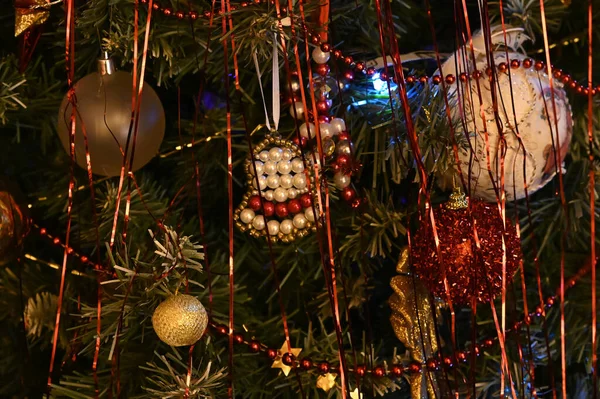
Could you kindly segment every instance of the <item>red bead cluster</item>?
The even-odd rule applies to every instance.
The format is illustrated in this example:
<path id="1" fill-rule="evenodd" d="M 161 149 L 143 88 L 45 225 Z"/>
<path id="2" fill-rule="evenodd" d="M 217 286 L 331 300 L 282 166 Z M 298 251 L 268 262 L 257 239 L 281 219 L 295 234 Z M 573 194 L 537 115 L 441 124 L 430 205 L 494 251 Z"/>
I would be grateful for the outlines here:
<path id="1" fill-rule="evenodd" d="M 261 198 L 257 195 L 252 196 L 248 201 L 249 208 L 256 212 L 261 211 L 265 217 L 270 217 L 275 214 L 280 218 L 284 218 L 291 214 L 296 214 L 312 206 L 312 199 L 309 193 L 304 193 L 297 199 L 291 199 L 286 202 L 278 203 L 276 204 L 270 201 L 263 201 L 262 208 L 261 207 Z"/>

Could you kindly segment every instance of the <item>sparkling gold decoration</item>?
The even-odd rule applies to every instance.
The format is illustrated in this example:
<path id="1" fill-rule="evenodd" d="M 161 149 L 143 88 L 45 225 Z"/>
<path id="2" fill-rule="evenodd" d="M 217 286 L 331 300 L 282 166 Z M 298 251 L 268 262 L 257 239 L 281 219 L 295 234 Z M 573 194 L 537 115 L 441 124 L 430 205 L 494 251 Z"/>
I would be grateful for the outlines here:
<path id="1" fill-rule="evenodd" d="M 405 247 L 400 256 L 396 269 L 401 275 L 393 277 L 390 284 L 395 293 L 391 296 L 389 303 L 392 310 L 391 322 L 395 333 L 411 353 L 411 358 L 419 363 L 423 363 L 437 351 L 437 343 L 435 325 L 432 312 L 435 305 L 431 303 L 428 291 L 418 280 L 413 282 L 414 277 L 410 275 L 409 258 L 409 249 Z M 432 372 L 429 376 L 424 373 L 411 374 L 408 378 L 411 386 L 411 395 L 413 399 L 425 399 L 438 397 L 436 377 Z"/>
<path id="2" fill-rule="evenodd" d="M 46 0 L 17 0 L 15 3 L 15 37 L 18 36 L 31 27 L 43 24 L 49 17 L 49 11 L 45 8 L 48 4 Z"/>
<path id="3" fill-rule="evenodd" d="M 464 194 L 459 186 L 455 186 L 453 192 L 450 196 L 449 200 L 446 205 L 447 208 L 453 210 L 465 209 L 468 208 L 468 200 L 465 194 Z"/>
<path id="4" fill-rule="evenodd" d="M 201 302 L 195 297 L 188 295 L 180 294 L 176 294 L 167 299 L 158 306 L 155 311 L 152 318 L 153 328 L 160 339 L 167 344 L 173 346 L 187 346 L 195 344 L 202 336 L 206 329 L 208 322 L 207 312 Z"/>
<path id="5" fill-rule="evenodd" d="M 288 351 L 288 346 L 285 340 L 283 344 L 278 352 L 278 356 L 275 359 L 271 367 L 272 368 L 280 368 L 286 377 L 291 370 L 290 366 L 284 364 L 282 358 L 284 354 L 288 353 L 292 353 L 294 357 L 297 357 L 302 350 L 301 348 L 291 348 L 291 351 Z"/>
<path id="6" fill-rule="evenodd" d="M 326 392 L 329 392 L 330 389 L 334 387 L 336 383 L 335 382 L 337 375 L 337 374 L 328 373 L 318 377 L 316 383 L 316 387 L 321 389 Z"/>
<path id="7" fill-rule="evenodd" d="M 353 399 L 363 399 L 363 394 L 359 392 L 358 388 L 355 388 L 350 394 L 350 398 Z"/>

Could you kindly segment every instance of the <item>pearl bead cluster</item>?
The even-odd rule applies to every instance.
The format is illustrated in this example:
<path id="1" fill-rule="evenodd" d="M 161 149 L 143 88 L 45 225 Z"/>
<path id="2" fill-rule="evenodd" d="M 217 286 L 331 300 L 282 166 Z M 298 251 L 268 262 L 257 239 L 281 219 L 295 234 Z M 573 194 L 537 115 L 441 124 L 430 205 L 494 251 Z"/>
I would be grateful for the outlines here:
<path id="1" fill-rule="evenodd" d="M 250 191 L 246 193 L 234 216 L 238 228 L 243 231 L 248 231 L 254 237 L 269 235 L 272 241 L 290 242 L 317 229 L 314 223 L 316 219 L 313 208 L 312 182 L 310 170 L 306 170 L 299 147 L 291 141 L 269 136 L 255 148 L 254 159 L 246 161 L 246 169 Z"/>
<path id="2" fill-rule="evenodd" d="M 329 113 L 332 103 L 329 91 L 323 89 L 327 84 L 327 76 L 329 69 L 327 63 L 330 59 L 330 53 L 318 47 L 312 51 L 312 58 L 316 65 L 314 69 L 319 76 L 315 77 L 316 84 L 318 117 L 316 118 L 304 109 L 304 104 L 300 101 L 293 101 L 289 113 L 299 121 L 308 119 L 308 121 L 299 125 L 300 143 L 305 148 L 315 138 L 317 129 L 314 123 L 318 123 L 322 149 L 330 167 L 333 172 L 333 182 L 335 186 L 341 193 L 341 197 L 354 207 L 358 207 L 361 199 L 356 197 L 356 191 L 351 187 L 352 175 L 360 170 L 360 166 L 353 156 L 353 144 L 347 130 L 345 121 L 341 118 L 331 117 Z M 298 93 L 293 91 L 291 98 L 297 98 Z"/>

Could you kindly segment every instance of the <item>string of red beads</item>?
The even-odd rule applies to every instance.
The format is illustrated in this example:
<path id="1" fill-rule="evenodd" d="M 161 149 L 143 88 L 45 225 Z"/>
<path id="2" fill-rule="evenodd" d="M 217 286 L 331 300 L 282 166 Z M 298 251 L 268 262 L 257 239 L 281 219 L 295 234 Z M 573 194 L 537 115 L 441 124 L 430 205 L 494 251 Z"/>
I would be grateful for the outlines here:
<path id="1" fill-rule="evenodd" d="M 304 28 L 311 43 L 320 47 L 323 52 L 331 52 L 335 58 L 343 61 L 353 71 L 371 76 L 377 71 L 374 67 L 367 67 L 365 62 L 361 61 L 356 62 L 352 56 L 344 55 L 341 50 L 332 48 L 331 44 L 322 41 L 319 34 L 310 30 L 306 25 Z M 600 85 L 594 87 L 591 83 L 586 87 L 579 83 L 561 69 L 551 66 L 551 73 L 553 77 L 563 83 L 565 87 L 577 94 L 588 96 L 591 88 L 593 97 L 600 94 Z M 180 20 L 187 19 L 194 21 L 201 17 L 208 19 L 215 15 L 221 15 L 220 9 L 214 13 L 209 10 L 199 13 L 195 11 L 184 11 L 178 10 L 174 11 L 168 7 L 162 7 L 158 2 L 153 2 L 152 9 L 158 11 L 169 17 L 173 16 Z M 516 69 L 520 67 L 527 69 L 533 68 L 537 71 L 546 71 L 546 66 L 543 61 L 530 59 L 521 60 L 513 59 L 508 63 L 502 62 L 495 66 L 499 72 L 507 73 L 509 69 Z M 441 84 L 443 79 L 445 83 L 451 85 L 456 82 L 457 77 L 451 74 L 445 76 L 437 75 L 430 76 L 424 75 L 410 75 L 405 78 L 404 84 L 427 83 L 430 79 L 432 84 L 437 85 Z M 462 82 L 466 82 L 471 79 L 478 79 L 486 75 L 491 79 L 492 69 L 488 67 L 484 72 L 476 70 L 470 73 L 461 73 L 457 78 Z M 265 3 L 275 4 L 273 0 L 240 1 L 239 6 L 232 4 L 231 11 Z M 394 76 L 388 76 L 386 72 L 381 72 L 379 78 L 384 81 L 390 81 L 398 84 Z M 147 4 L 149 0 L 139 0 L 143 4 Z M 350 75 L 352 71 L 347 71 L 344 75 Z"/>

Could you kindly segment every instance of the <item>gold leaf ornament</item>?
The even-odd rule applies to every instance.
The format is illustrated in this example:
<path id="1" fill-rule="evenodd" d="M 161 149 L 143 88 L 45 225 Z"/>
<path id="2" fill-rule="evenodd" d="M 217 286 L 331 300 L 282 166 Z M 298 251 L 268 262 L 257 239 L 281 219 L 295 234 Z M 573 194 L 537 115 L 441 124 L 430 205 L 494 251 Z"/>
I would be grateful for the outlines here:
<path id="1" fill-rule="evenodd" d="M 15 37 L 19 36 L 28 29 L 34 26 L 42 25 L 49 17 L 50 13 L 48 9 L 48 2 L 45 0 L 16 0 L 14 4 L 15 10 Z"/>
<path id="2" fill-rule="evenodd" d="M 409 257 L 409 250 L 406 246 L 402 251 L 396 269 L 399 275 L 392 278 L 390 284 L 395 293 L 391 296 L 389 302 L 392 312 L 390 319 L 394 331 L 399 340 L 403 343 L 410 352 L 412 360 L 417 362 L 422 363 L 437 352 L 436 328 L 432 312 L 435 305 L 431 303 L 429 291 L 417 280 L 413 281 L 414 277 L 410 274 Z M 413 399 L 425 399 L 439 397 L 436 378 L 434 372 L 427 376 L 425 369 L 422 373 L 415 374 L 408 377 L 411 388 L 411 395 Z"/>

